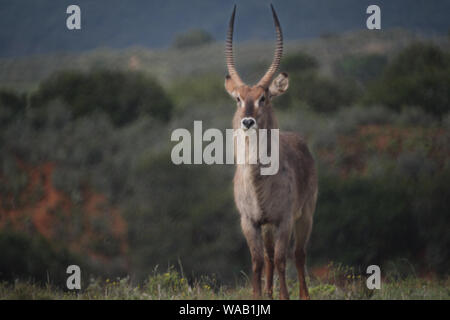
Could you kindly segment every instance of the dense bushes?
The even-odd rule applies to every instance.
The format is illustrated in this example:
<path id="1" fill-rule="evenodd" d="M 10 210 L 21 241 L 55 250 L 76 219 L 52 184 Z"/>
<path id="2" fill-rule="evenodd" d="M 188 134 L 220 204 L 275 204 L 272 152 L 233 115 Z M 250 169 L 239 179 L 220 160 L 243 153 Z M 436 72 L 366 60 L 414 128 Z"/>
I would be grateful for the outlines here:
<path id="1" fill-rule="evenodd" d="M 231 105 L 232 101 L 224 89 L 223 82 L 224 84 L 224 79 L 222 76 L 218 76 L 214 74 L 206 74 L 208 75 L 197 76 L 193 76 L 186 78 L 179 79 L 173 83 L 169 91 L 170 94 L 177 108 L 177 112 L 186 109 L 186 112 L 193 105 L 200 104 L 204 105 L 215 104 L 225 101 Z"/>
<path id="2" fill-rule="evenodd" d="M 41 84 L 37 92 L 32 95 L 30 101 L 32 108 L 39 108 L 53 100 L 59 99 L 71 107 L 71 111 L 74 117 L 79 117 L 98 112 L 104 112 L 109 115 L 113 123 L 120 126 L 135 120 L 140 116 L 147 115 L 166 121 L 171 117 L 172 103 L 160 85 L 152 78 L 142 73 L 101 70 L 97 70 L 89 73 L 83 73 L 76 71 L 67 71 L 55 74 Z"/>
<path id="3" fill-rule="evenodd" d="M 318 70 L 318 64 L 317 60 L 310 56 L 303 53 L 287 56 L 283 65 L 283 70 L 289 70 L 290 83 L 290 87 L 286 95 L 282 97 L 277 105 L 288 107 L 297 107 L 306 106 L 317 112 L 333 112 L 337 110 L 341 107 L 351 105 L 360 95 L 359 89 L 356 85 L 355 81 L 350 79 L 342 79 L 339 81 L 319 75 Z"/>
<path id="4" fill-rule="evenodd" d="M 12 121 L 18 116 L 22 114 L 25 110 L 26 104 L 26 97 L 24 94 L 20 94 L 12 91 L 6 90 L 0 90 L 0 129 Z"/>
<path id="5" fill-rule="evenodd" d="M 401 52 L 394 59 L 387 67 L 379 79 L 370 88 L 365 100 L 369 103 L 376 103 L 383 104 L 397 111 L 405 107 L 418 106 L 424 109 L 426 112 L 439 117 L 450 111 L 450 54 L 433 45 L 418 43 L 412 45 Z"/>
<path id="6" fill-rule="evenodd" d="M 146 277 L 150 269 L 157 265 L 163 266 L 181 264 L 188 277 L 214 273 L 219 281 L 232 281 L 248 264 L 246 244 L 239 227 L 239 219 L 234 207 L 231 185 L 232 173 L 231 168 L 216 166 L 176 166 L 171 162 L 169 152 L 159 156 L 143 155 L 139 161 L 139 165 L 134 172 L 136 184 L 147 195 L 137 194 L 132 198 L 139 197 L 139 202 L 135 204 L 129 203 L 127 210 L 127 218 L 130 223 L 129 236 L 130 244 L 134 249 L 131 255 L 135 268 L 135 276 L 141 279 Z"/>
<path id="7" fill-rule="evenodd" d="M 450 111 L 450 54 L 434 45 L 416 42 L 397 54 L 389 64 L 386 55 L 376 54 L 364 54 L 344 56 L 334 63 L 334 77 L 325 77 L 319 74 L 317 61 L 312 57 L 302 53 L 287 56 L 283 65 L 283 70 L 289 70 L 290 80 L 290 89 L 280 105 L 297 106 L 309 106 L 312 110 L 320 112 L 333 112 L 344 106 L 349 106 L 358 101 L 364 105 L 383 105 L 397 111 L 407 108 L 420 108 L 430 115 L 441 117 Z"/>
<path id="8" fill-rule="evenodd" d="M 376 264 L 386 266 L 387 262 L 405 259 L 417 267 L 416 271 L 432 270 L 445 274 L 449 269 L 450 257 L 448 251 L 450 238 L 445 229 L 450 223 L 448 214 L 450 194 L 446 186 L 450 178 L 448 169 L 444 173 L 436 175 L 423 174 L 417 177 L 409 177 L 399 172 L 386 171 L 376 176 L 366 177 L 353 176 L 346 179 L 333 174 L 321 173 L 320 178 L 320 190 L 314 230 L 311 245 L 311 259 L 318 259 L 314 262 L 333 260 L 354 265 L 365 265 Z"/>
<path id="9" fill-rule="evenodd" d="M 342 107 L 351 105 L 355 101 L 359 94 L 358 89 L 352 81 L 346 81 L 344 80 L 339 82 L 326 78 L 314 75 L 307 75 L 292 79 L 293 81 L 297 81 L 297 89 L 295 93 L 299 100 L 304 100 L 315 112 L 333 112 Z"/>
<path id="10" fill-rule="evenodd" d="M 81 266 L 87 274 L 89 270 L 79 257 L 77 257 L 65 250 L 57 247 L 39 235 L 32 237 L 24 233 L 19 233 L 7 231 L 0 231 L 0 250 L 1 254 L 0 265 L 0 281 L 17 279 L 18 278 L 34 281 L 43 284 L 48 283 L 64 288 L 67 277 L 66 268 L 70 265 L 75 264 Z"/>
<path id="11" fill-rule="evenodd" d="M 354 79 L 361 83 L 365 85 L 372 81 L 380 75 L 386 65 L 388 61 L 386 55 L 376 54 L 366 54 L 362 55 L 355 55 L 345 56 L 336 62 L 334 66 L 334 70 L 336 77 L 341 78 L 347 78 Z"/>
<path id="12" fill-rule="evenodd" d="M 228 166 L 176 166 L 172 164 L 169 149 L 171 126 L 190 128 L 194 116 L 206 121 L 206 117 L 224 118 L 214 105 L 211 110 L 193 107 L 185 113 L 186 119 L 176 119 L 177 123 L 166 124 L 145 116 L 123 127 L 114 127 L 105 114 L 95 114 L 79 118 L 71 118 L 69 105 L 53 102 L 39 109 L 43 112 L 36 115 L 32 107 L 19 122 L 10 124 L 3 134 L 8 144 L 0 146 L 2 157 L 9 161 L 1 167 L 7 170 L 8 186 L 18 186 L 11 190 L 4 190 L 9 193 L 27 186 L 20 182 L 20 171 L 13 175 L 14 157 L 4 158 L 12 150 L 34 166 L 44 161 L 57 164 L 52 175 L 53 185 L 68 196 L 77 210 L 72 210 L 73 220 L 82 219 L 87 188 L 104 195 L 120 212 L 126 220 L 128 229 L 127 238 L 130 250 L 127 256 L 132 266 L 129 271 L 135 280 L 143 280 L 158 265 L 164 267 L 169 264 L 177 265 L 180 260 L 187 277 L 215 272 L 218 279 L 231 282 L 248 263 L 245 241 L 239 229 L 239 221 L 231 195 L 231 184 L 223 182 L 232 180 L 232 168 Z M 96 232 L 100 239 L 89 238 L 89 245 L 111 258 L 117 258 L 116 242 L 105 229 L 109 225 L 111 216 L 107 208 L 101 209 L 102 215 L 95 215 L 95 224 L 102 232 Z M 101 267 L 106 275 L 114 268 L 114 259 Z M 66 235 L 58 235 L 57 241 L 62 245 L 69 245 Z M 228 111 L 231 119 L 232 109 L 227 106 L 224 110 Z M 36 116 L 41 126 L 35 125 Z"/>
<path id="13" fill-rule="evenodd" d="M 218 279 L 231 283 L 241 270 L 250 273 L 250 256 L 239 226 L 239 217 L 233 204 L 231 183 L 233 170 L 231 166 L 173 165 L 170 158 L 170 134 L 174 128 L 192 129 L 193 120 L 202 120 L 204 129 L 212 127 L 223 129 L 230 126 L 234 105 L 223 88 L 223 74 L 211 73 L 183 78 L 170 83 L 167 95 L 152 78 L 140 73 L 96 70 L 88 73 L 72 72 L 57 73 L 42 83 L 27 103 L 27 97 L 13 92 L 0 92 L 0 211 L 21 210 L 20 196 L 32 179 L 18 164 L 17 159 L 23 160 L 32 169 L 43 163 L 54 163 L 51 185 L 69 198 L 73 207 L 73 220 L 56 215 L 59 224 L 76 224 L 82 217 L 88 190 L 105 199 L 126 220 L 129 270 L 132 280 L 142 280 L 159 265 L 161 269 L 180 263 L 186 276 L 216 273 Z M 299 131 L 305 135 L 319 165 L 319 198 L 308 259 L 310 267 L 333 260 L 355 266 L 365 266 L 372 263 L 384 265 L 404 258 L 424 270 L 448 273 L 449 263 L 448 213 L 450 195 L 447 186 L 450 178 L 448 157 L 449 115 L 444 115 L 443 125 L 423 109 L 419 97 L 406 111 L 376 100 L 391 90 L 383 83 L 383 90 L 376 91 L 384 79 L 396 79 L 405 91 L 409 80 L 401 77 L 409 70 L 398 67 L 404 61 L 415 62 L 414 86 L 424 87 L 418 74 L 426 74 L 433 86 L 441 87 L 434 81 L 443 77 L 440 49 L 420 49 L 413 57 L 405 50 L 382 72 L 386 57 L 377 55 L 343 57 L 335 66 L 334 74 L 325 76 L 315 58 L 301 53 L 285 57 L 282 69 L 290 74 L 290 89 L 274 103 L 281 128 Z M 41 279 L 46 270 L 64 271 L 61 265 L 69 262 L 40 238 L 0 233 L 0 251 L 11 245 L 0 262 L 1 279 L 31 276 Z M 99 212 L 92 220 L 97 238 L 83 239 L 89 246 L 108 255 L 111 260 L 96 265 L 111 276 L 118 252 L 117 243 L 105 230 L 112 217 L 110 207 L 100 206 Z M 55 242 L 67 247 L 71 235 L 60 229 Z M 358 100 L 366 86 L 370 86 L 371 107 Z M 440 90 L 429 92 L 431 101 L 446 101 Z M 42 199 L 42 193 L 26 196 L 28 203 Z M 16 255 L 25 246 L 25 259 Z M 35 250 L 44 252 L 38 258 Z M 26 220 L 28 228 L 34 222 Z M 80 235 L 86 230 L 77 229 Z"/>
<path id="14" fill-rule="evenodd" d="M 317 59 L 307 54 L 301 52 L 297 52 L 299 53 L 289 55 L 283 58 L 282 62 L 281 69 L 287 71 L 291 74 L 295 74 L 299 75 L 306 72 L 315 72 L 318 70 L 319 66 Z"/>

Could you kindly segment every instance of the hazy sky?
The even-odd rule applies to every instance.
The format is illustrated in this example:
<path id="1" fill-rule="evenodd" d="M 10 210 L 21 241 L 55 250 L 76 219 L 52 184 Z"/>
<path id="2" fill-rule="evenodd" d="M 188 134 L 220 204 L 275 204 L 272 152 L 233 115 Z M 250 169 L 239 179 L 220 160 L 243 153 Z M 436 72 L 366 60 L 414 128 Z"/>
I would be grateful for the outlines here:
<path id="1" fill-rule="evenodd" d="M 269 8 L 270 1 L 252 0 L 241 1 L 207 0 L 176 1 L 172 0 L 76 0 L 1 0 L 0 8 L 0 56 L 11 56 L 60 51 L 80 51 L 101 46 L 122 48 L 133 45 L 142 45 L 150 47 L 162 47 L 170 45 L 175 35 L 192 28 L 202 28 L 209 32 L 220 42 L 224 39 L 228 20 L 234 3 L 238 5 L 236 24 L 236 40 L 261 39 L 272 39 L 274 36 L 272 20 Z M 444 0 L 388 0 L 382 1 L 361 0 L 272 0 L 280 18 L 286 40 L 316 37 L 325 33 L 333 33 L 364 28 L 367 17 L 366 9 L 369 4 L 378 4 L 381 8 L 381 22 L 382 30 L 394 27 L 402 27 L 412 30 L 430 34 L 446 34 L 450 28 L 450 0 Z M 81 30 L 71 31 L 66 28 L 66 8 L 71 4 L 77 4 L 81 9 Z"/>

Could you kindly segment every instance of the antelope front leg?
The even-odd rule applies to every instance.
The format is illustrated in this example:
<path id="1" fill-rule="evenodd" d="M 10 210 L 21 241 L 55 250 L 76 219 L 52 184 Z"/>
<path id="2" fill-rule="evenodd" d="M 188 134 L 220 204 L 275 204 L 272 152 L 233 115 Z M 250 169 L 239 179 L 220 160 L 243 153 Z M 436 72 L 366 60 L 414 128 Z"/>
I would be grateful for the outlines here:
<path id="1" fill-rule="evenodd" d="M 273 257 L 265 256 L 265 275 L 266 283 L 265 292 L 267 296 L 269 299 L 273 299 L 273 272 L 274 268 Z"/>
<path id="2" fill-rule="evenodd" d="M 261 276 L 264 264 L 264 259 L 263 242 L 261 232 L 261 228 L 253 223 L 246 217 L 241 217 L 241 225 L 242 229 L 247 241 L 250 250 L 252 261 L 252 276 L 253 298 L 256 299 L 261 299 Z"/>
<path id="3" fill-rule="evenodd" d="M 271 229 L 263 229 L 263 239 L 265 250 L 265 261 L 264 265 L 265 273 L 265 278 L 266 282 L 265 291 L 266 294 L 269 299 L 273 299 L 273 282 L 274 260 L 274 247 L 272 231 Z"/>
<path id="4" fill-rule="evenodd" d="M 286 258 L 288 246 L 289 239 L 287 231 L 278 230 L 275 240 L 275 265 L 279 278 L 280 289 L 280 293 L 279 298 L 282 300 L 289 300 L 289 294 L 287 289 L 285 273 L 286 267 Z"/>
<path id="5" fill-rule="evenodd" d="M 298 277 L 299 283 L 299 298 L 303 300 L 308 300 L 310 299 L 308 290 L 305 279 L 305 263 L 306 255 L 304 249 L 305 248 L 296 248 L 295 253 L 295 259 Z"/>

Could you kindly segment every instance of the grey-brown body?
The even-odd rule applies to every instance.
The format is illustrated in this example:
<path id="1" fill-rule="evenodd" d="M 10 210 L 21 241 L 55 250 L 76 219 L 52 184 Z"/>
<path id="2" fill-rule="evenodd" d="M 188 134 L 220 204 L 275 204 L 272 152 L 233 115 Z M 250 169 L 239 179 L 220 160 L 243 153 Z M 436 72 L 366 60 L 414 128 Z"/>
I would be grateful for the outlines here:
<path id="1" fill-rule="evenodd" d="M 289 251 L 291 239 L 295 238 L 294 249 L 294 255 L 300 283 L 300 297 L 305 299 L 309 298 L 305 280 L 306 247 L 311 232 L 317 196 L 317 179 L 314 161 L 304 141 L 296 133 L 280 132 L 279 171 L 274 175 L 261 175 L 259 165 L 244 164 L 237 165 L 234 180 L 234 194 L 235 202 L 241 217 L 241 226 L 251 252 L 252 260 L 254 294 L 257 299 L 261 294 L 261 287 L 260 280 L 264 264 L 266 272 L 266 293 L 269 297 L 273 297 L 273 271 L 275 266 L 278 272 L 280 281 L 280 298 L 285 299 L 289 298 L 285 282 L 286 258 L 291 255 Z"/>
<path id="2" fill-rule="evenodd" d="M 237 165 L 234 181 L 234 192 L 236 203 L 240 213 L 255 224 L 262 225 L 269 223 L 277 225 L 282 224 L 288 217 L 285 212 L 291 212 L 292 216 L 287 219 L 293 221 L 300 218 L 302 214 L 302 209 L 307 199 L 313 198 L 317 190 L 316 174 L 314 165 L 314 161 L 305 143 L 297 133 L 285 132 L 280 132 L 280 167 L 278 173 L 274 175 L 261 175 L 259 165 L 253 165 L 247 164 Z"/>

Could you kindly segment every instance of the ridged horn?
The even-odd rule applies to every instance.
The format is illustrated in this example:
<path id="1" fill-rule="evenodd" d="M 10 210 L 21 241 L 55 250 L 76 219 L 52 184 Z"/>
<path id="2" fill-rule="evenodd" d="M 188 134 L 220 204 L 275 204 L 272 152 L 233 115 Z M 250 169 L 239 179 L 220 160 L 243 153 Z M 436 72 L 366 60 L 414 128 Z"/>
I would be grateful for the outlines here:
<path id="1" fill-rule="evenodd" d="M 258 84 L 260 86 L 264 88 L 268 87 L 272 78 L 279 67 L 283 51 L 283 37 L 281 27 L 276 13 L 274 8 L 271 3 L 271 7 L 277 38 L 276 47 L 273 60 L 271 65 L 265 75 L 261 79 Z"/>
<path id="2" fill-rule="evenodd" d="M 233 38 L 234 22 L 236 10 L 236 5 L 234 5 L 234 7 L 231 18 L 230 18 L 226 41 L 226 48 L 225 53 L 228 72 L 230 76 L 236 84 L 236 85 L 240 86 L 244 84 L 237 72 L 235 67 L 233 55 Z"/>

